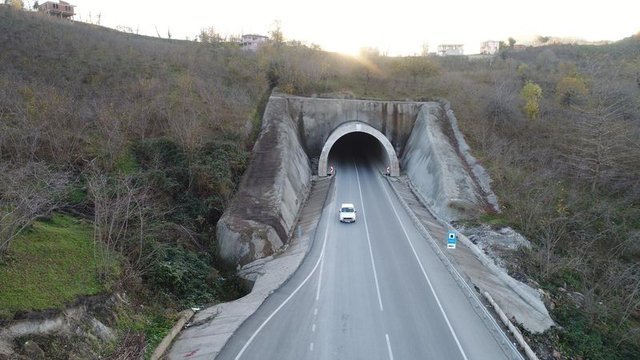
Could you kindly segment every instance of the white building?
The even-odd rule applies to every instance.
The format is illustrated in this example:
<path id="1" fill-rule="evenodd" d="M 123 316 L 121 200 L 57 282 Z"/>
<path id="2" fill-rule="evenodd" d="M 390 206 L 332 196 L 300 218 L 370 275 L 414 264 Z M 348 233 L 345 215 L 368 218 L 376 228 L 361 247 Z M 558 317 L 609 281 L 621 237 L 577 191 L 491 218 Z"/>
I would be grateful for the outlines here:
<path id="1" fill-rule="evenodd" d="M 461 55 L 465 54 L 463 49 L 464 45 L 462 44 L 441 44 L 439 45 L 438 46 L 438 50 L 437 54 L 441 56 Z"/>
<path id="2" fill-rule="evenodd" d="M 497 54 L 499 50 L 499 46 L 500 42 L 498 41 L 494 41 L 491 40 L 487 41 L 481 42 L 480 49 L 480 54 L 492 55 Z"/>
<path id="3" fill-rule="evenodd" d="M 253 34 L 248 34 L 246 35 L 242 35 L 240 46 L 244 49 L 248 50 L 255 51 L 261 46 L 266 43 L 270 39 L 266 36 Z"/>

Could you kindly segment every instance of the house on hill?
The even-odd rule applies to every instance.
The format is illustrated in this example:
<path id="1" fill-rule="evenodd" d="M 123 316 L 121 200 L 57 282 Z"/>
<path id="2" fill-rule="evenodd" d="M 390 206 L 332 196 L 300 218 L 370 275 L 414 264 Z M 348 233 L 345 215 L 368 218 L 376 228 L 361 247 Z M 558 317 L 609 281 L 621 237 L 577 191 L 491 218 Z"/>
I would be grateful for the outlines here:
<path id="1" fill-rule="evenodd" d="M 499 41 L 494 41 L 491 40 L 487 41 L 481 42 L 480 49 L 480 54 L 491 55 L 497 54 L 499 50 Z"/>
<path id="2" fill-rule="evenodd" d="M 440 44 L 442 45 L 438 45 L 438 55 L 443 56 L 448 56 L 463 55 L 464 53 L 464 45 L 462 44 Z"/>
<path id="3" fill-rule="evenodd" d="M 74 8 L 75 6 L 61 0 L 57 3 L 52 1 L 48 1 L 38 6 L 38 11 L 46 13 L 50 15 L 65 18 L 70 18 L 75 15 Z"/>
<path id="4" fill-rule="evenodd" d="M 242 36 L 240 43 L 241 48 L 248 50 L 255 51 L 261 46 L 266 43 L 270 39 L 266 36 L 253 34 L 247 34 Z"/>

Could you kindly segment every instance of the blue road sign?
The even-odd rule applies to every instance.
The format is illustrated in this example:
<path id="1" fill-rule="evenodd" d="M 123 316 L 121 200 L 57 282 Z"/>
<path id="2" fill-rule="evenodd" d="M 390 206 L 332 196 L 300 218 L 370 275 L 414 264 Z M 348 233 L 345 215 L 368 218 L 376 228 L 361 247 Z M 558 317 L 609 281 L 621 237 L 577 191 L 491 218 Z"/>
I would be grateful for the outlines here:
<path id="1" fill-rule="evenodd" d="M 450 231 L 448 232 L 447 243 L 447 248 L 450 249 L 455 249 L 456 247 L 457 240 L 457 236 L 456 232 L 452 231 Z"/>

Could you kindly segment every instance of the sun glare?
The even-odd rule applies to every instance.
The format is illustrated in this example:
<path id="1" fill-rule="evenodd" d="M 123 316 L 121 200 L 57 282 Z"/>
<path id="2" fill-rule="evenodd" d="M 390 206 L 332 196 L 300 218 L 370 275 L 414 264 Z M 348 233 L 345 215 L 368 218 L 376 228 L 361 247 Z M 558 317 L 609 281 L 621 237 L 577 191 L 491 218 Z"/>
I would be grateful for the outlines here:
<path id="1" fill-rule="evenodd" d="M 347 42 L 342 41 L 342 42 L 338 41 L 338 42 L 327 44 L 325 48 L 325 46 L 322 47 L 329 51 L 334 51 L 348 56 L 357 57 L 360 53 L 360 47 L 354 44 Z"/>

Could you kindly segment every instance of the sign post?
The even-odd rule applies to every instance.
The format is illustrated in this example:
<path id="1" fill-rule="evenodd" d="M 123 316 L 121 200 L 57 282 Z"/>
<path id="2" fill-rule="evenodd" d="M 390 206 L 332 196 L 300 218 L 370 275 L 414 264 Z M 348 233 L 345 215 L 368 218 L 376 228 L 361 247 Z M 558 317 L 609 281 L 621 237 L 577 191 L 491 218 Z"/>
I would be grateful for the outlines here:
<path id="1" fill-rule="evenodd" d="M 450 231 L 448 232 L 447 243 L 447 248 L 450 249 L 455 249 L 456 247 L 457 240 L 457 236 L 455 232 L 454 231 Z"/>

